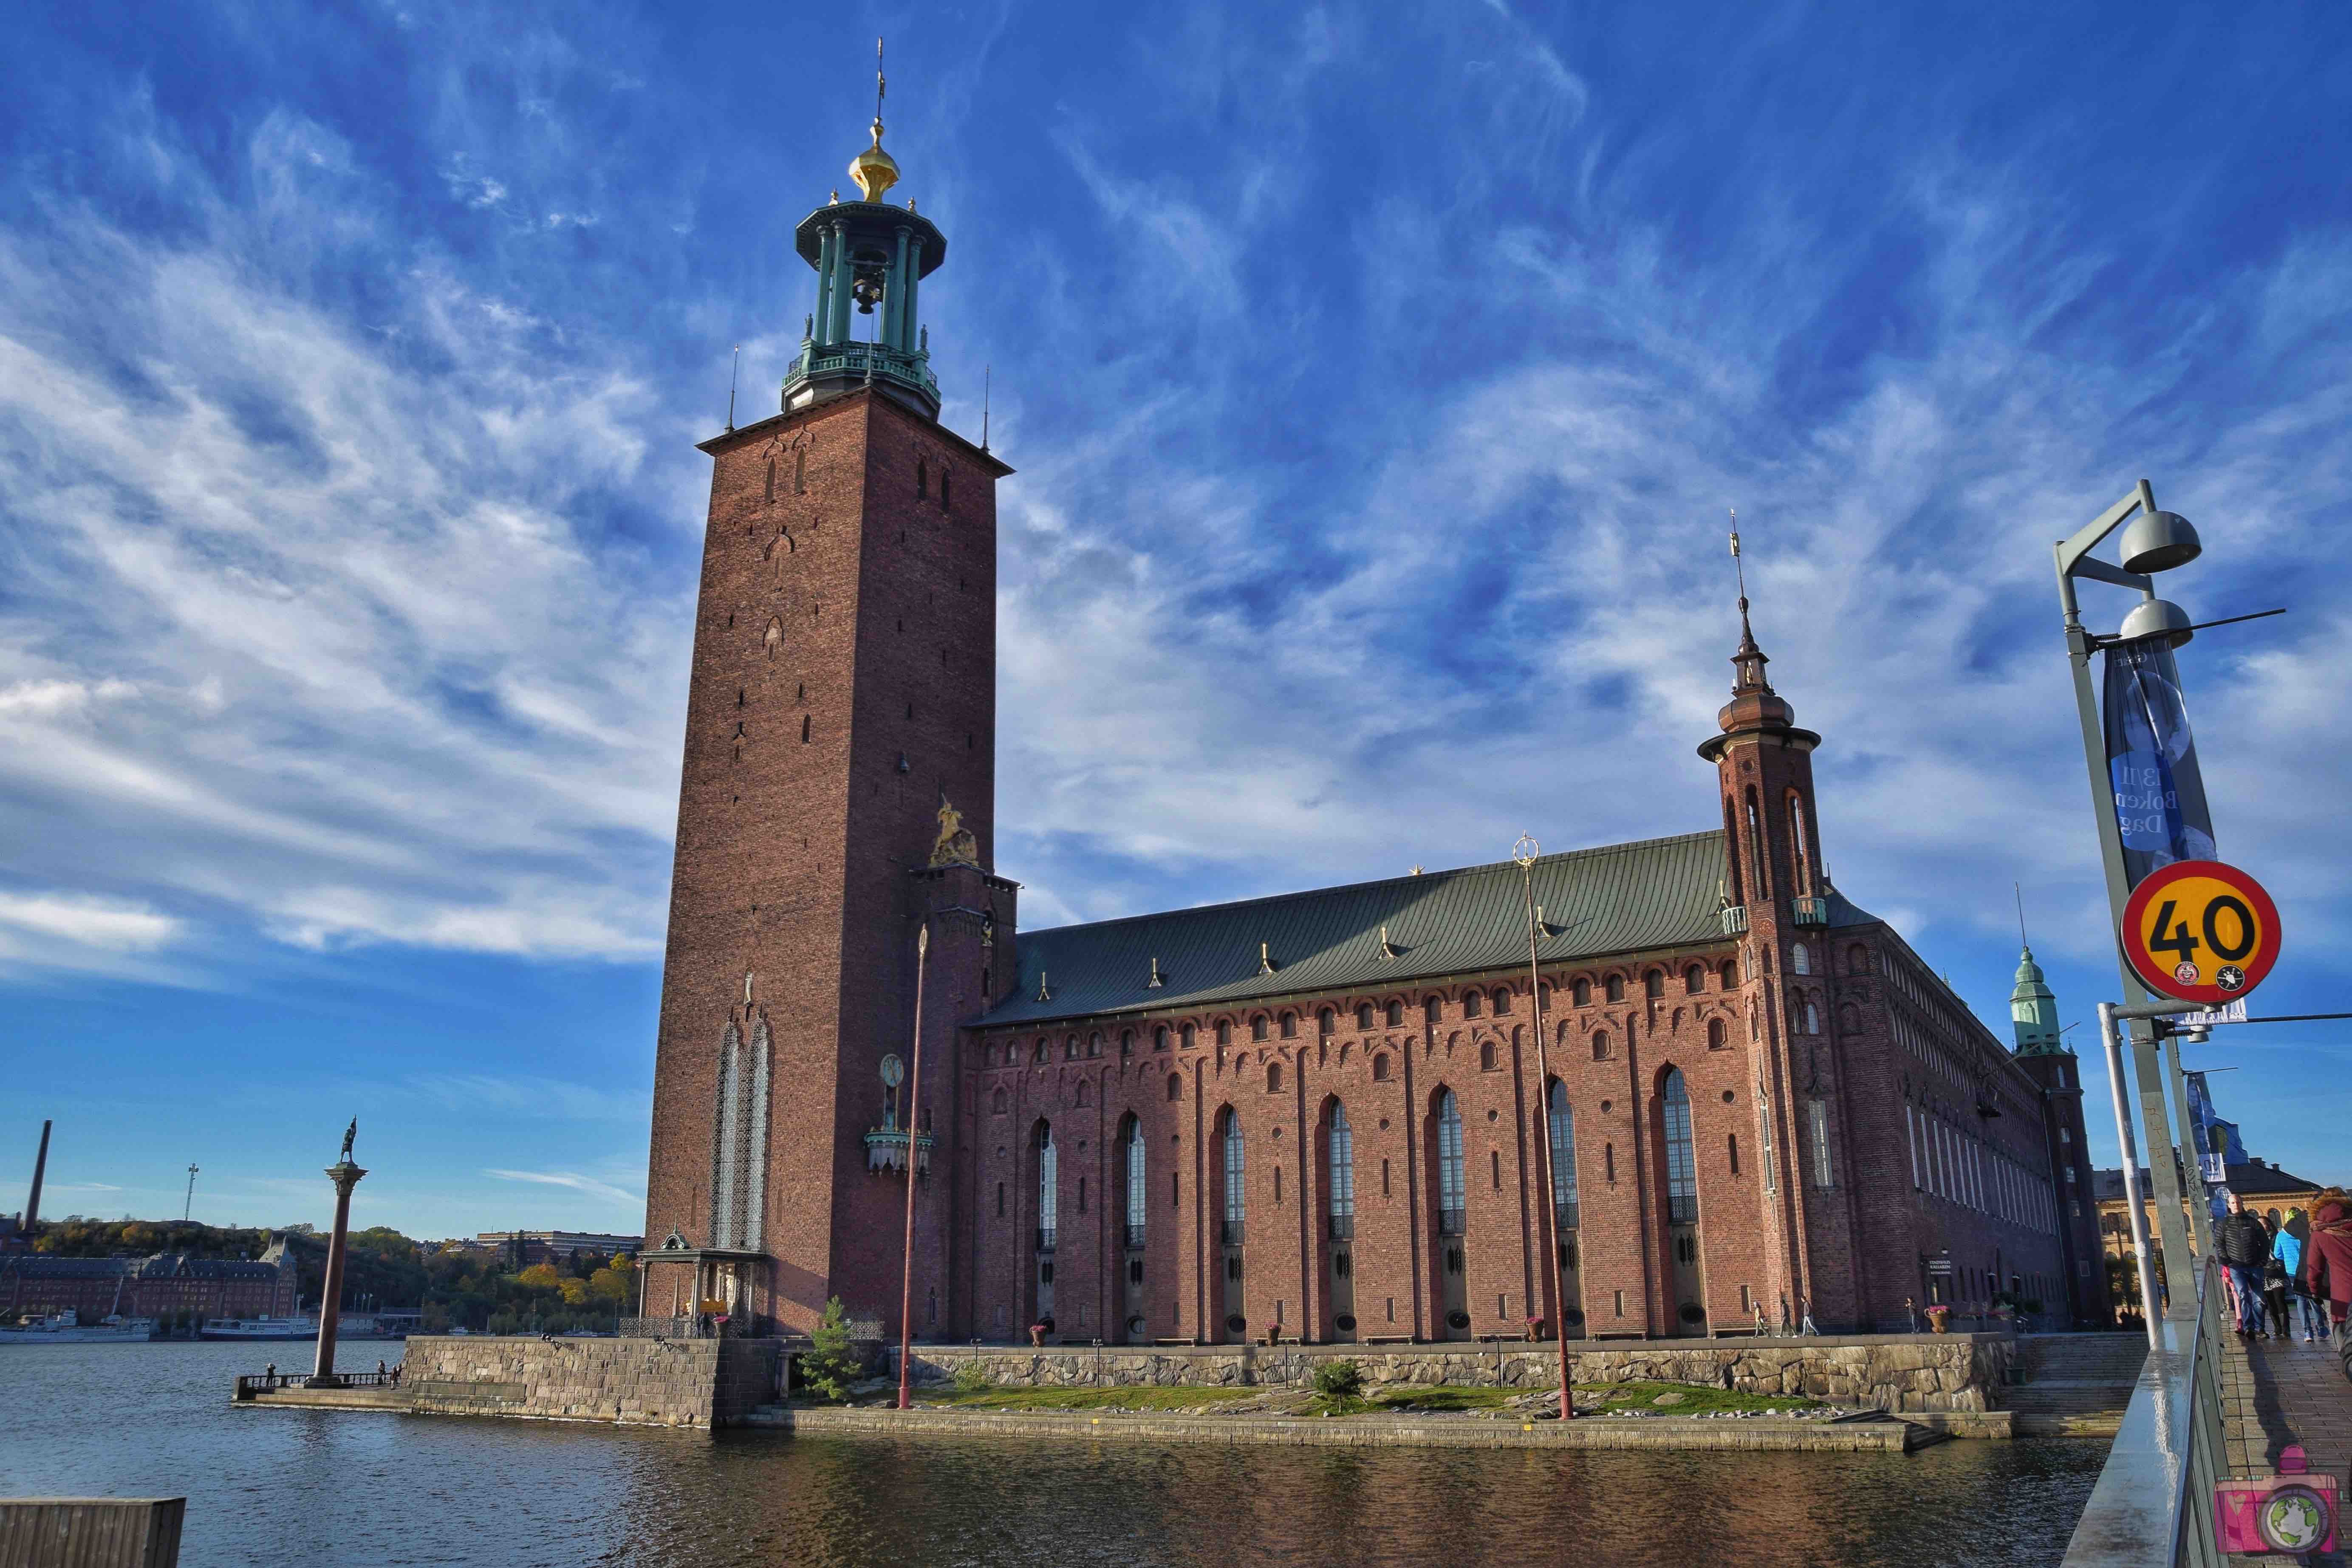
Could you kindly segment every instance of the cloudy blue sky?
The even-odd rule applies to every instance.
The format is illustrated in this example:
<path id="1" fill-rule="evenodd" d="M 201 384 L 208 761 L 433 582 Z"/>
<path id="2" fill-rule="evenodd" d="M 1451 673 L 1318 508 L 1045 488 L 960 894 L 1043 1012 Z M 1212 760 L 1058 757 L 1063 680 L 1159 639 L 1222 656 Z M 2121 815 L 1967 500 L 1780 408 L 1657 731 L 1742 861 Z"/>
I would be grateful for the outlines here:
<path id="1" fill-rule="evenodd" d="M 875 35 L 891 35 L 890 144 L 954 248 L 924 296 L 950 423 L 971 433 L 992 365 L 994 444 L 1021 471 L 1003 490 L 1000 857 L 1033 926 L 1498 858 L 1523 828 L 1554 848 L 1708 826 L 1712 773 L 1692 754 L 1726 689 L 1733 633 L 1724 510 L 1741 513 L 1761 638 L 1821 752 L 1822 835 L 1840 885 L 1904 931 L 1999 1026 L 2015 957 L 2014 880 L 2071 1021 L 2115 985 L 2050 578 L 2049 545 L 2147 476 L 2211 547 L 2172 589 L 2200 617 L 2291 606 L 2183 653 L 2223 853 L 2270 880 L 2294 944 L 2256 1011 L 2337 1011 L 2352 993 L 2341 828 L 2352 301 L 2352 23 L 2335 6 L 1388 5 L 658 7 L 359 3 L 19 8 L 0 88 L 0 1206 L 19 1206 L 40 1118 L 58 1121 L 47 1212 L 168 1214 L 195 1162 L 200 1218 L 319 1221 L 336 1131 L 362 1118 L 360 1218 L 435 1236 L 511 1225 L 636 1226 L 705 458 L 740 342 L 747 409 L 772 398 L 812 293 L 789 235 L 863 142 Z M 2322 1024 L 2246 1032 L 2198 1052 L 2255 1151 L 2317 1177 L 2352 1180 L 2352 1034 Z"/>

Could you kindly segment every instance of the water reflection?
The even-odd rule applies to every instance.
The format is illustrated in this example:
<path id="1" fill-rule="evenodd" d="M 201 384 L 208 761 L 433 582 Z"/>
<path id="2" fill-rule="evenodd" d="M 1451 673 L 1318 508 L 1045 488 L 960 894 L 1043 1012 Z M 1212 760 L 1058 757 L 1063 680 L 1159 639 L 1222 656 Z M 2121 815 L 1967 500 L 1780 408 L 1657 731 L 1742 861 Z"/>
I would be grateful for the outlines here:
<path id="1" fill-rule="evenodd" d="M 228 1408 L 228 1378 L 254 1359 L 250 1346 L 50 1346 L 0 1352 L 0 1473 L 9 1492 L 187 1492 L 192 1500 L 184 1564 L 436 1563 L 530 1564 L 687 1563 L 701 1568 L 757 1564 L 1202 1564 L 1429 1563 L 1452 1568 L 1537 1563 L 1781 1565 L 2048 1564 L 2058 1560 L 2104 1454 L 2095 1442 L 1951 1443 L 1916 1455 L 1633 1454 L 1538 1455 L 1523 1451 L 1175 1447 L 1050 1440 L 790 1439 L 761 1433 L 695 1435 L 544 1424 Z M 373 1365 L 381 1347 L 356 1347 L 351 1364 Z"/>

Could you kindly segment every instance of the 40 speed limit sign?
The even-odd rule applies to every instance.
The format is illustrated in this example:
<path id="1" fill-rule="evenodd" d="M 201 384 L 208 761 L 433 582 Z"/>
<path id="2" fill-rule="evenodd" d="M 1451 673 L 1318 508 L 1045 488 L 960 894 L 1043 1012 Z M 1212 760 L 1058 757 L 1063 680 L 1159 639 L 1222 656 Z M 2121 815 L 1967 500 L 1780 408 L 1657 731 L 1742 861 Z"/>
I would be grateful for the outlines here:
<path id="1" fill-rule="evenodd" d="M 2183 1001 L 2219 1005 L 2247 994 L 2268 974 L 2280 952 L 2280 923 L 2275 905 L 2262 886 L 2244 871 L 2215 860 L 2190 860 L 2170 864 L 2148 875 L 2129 895 L 2119 933 L 2125 957 L 2144 984 L 2157 994 Z"/>

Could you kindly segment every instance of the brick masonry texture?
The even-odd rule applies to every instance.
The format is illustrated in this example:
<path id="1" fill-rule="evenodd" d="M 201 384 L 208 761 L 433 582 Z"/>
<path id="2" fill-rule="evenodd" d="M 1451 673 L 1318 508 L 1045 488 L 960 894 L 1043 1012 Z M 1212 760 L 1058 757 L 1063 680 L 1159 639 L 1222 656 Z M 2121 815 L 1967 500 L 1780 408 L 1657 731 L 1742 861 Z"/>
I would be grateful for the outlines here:
<path id="1" fill-rule="evenodd" d="M 1575 1350 L 1571 1375 L 1578 1384 L 1650 1381 L 1706 1384 L 1764 1394 L 1790 1394 L 1897 1413 L 1986 1411 L 2008 1380 L 2016 1342 L 2005 1335 L 1957 1335 L 1706 1343 Z M 1557 1386 L 1559 1372 L 1556 1347 L 1501 1346 L 1412 1351 L 1235 1347 L 1225 1351 L 976 1351 L 926 1347 L 916 1354 L 916 1381 L 929 1383 L 951 1378 L 964 1363 L 976 1361 L 991 1383 L 1014 1386 L 1229 1386 L 1305 1384 L 1321 1360 L 1352 1359 L 1370 1385 Z"/>
<path id="2" fill-rule="evenodd" d="M 992 873 L 995 484 L 1004 466 L 887 396 L 860 391 L 717 437 L 688 721 L 648 1176 L 646 1312 L 661 1317 L 711 1301 L 765 1328 L 806 1331 L 828 1298 L 898 1327 L 904 1181 L 869 1167 L 864 1136 L 885 1118 L 884 1057 L 912 1049 L 916 931 L 929 921 L 920 1120 L 936 1142 L 918 1205 L 911 1315 L 920 1339 L 1016 1341 L 1050 1318 L 1050 1338 L 1124 1342 L 1450 1341 L 1511 1333 L 1537 1315 L 1586 1340 L 1708 1338 L 1804 1308 L 1830 1332 L 1906 1328 L 1906 1301 L 1980 1301 L 2011 1286 L 2074 1317 L 2061 1166 L 2082 1158 L 2079 1098 L 2038 1083 L 1886 925 L 1843 901 L 1823 869 L 1810 752 L 1751 641 L 1735 659 L 1739 682 L 1701 752 L 1717 772 L 1727 919 L 1721 938 L 1542 966 L 1544 1038 L 1573 1112 L 1578 1223 L 1553 1244 L 1544 1188 L 1545 1097 L 1525 966 L 1292 995 L 995 1025 L 987 1015 L 1022 984 L 1015 885 Z M 772 1040 L 773 1070 L 751 1111 L 761 1174 L 744 1236 L 719 1223 L 713 1194 L 745 1190 L 718 1157 L 722 1041 Z M 1328 1128 L 1342 1107 L 1353 1136 L 1353 1234 L 1331 1225 Z M 943 799 L 961 811 L 979 865 L 929 868 Z M 1441 1189 L 1441 1105 L 1458 1107 L 1462 1187 L 1458 1234 Z M 1689 1193 L 1676 1214 L 1666 1084 L 1687 1093 Z M 1135 1128 L 1145 1150 L 1145 1245 L 1128 1246 L 1126 1149 Z M 1228 1227 L 1223 1128 L 1246 1149 L 1240 1217 Z M 1055 1149 L 1052 1246 L 1044 1245 L 1042 1133 Z"/>

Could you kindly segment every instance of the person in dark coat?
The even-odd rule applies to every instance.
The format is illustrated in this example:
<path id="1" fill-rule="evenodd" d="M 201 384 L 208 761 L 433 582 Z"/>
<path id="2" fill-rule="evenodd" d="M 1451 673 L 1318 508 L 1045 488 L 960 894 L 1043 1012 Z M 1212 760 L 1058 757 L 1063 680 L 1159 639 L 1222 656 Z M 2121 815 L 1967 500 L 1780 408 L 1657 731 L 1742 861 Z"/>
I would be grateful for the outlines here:
<path id="1" fill-rule="evenodd" d="M 2321 1194 L 2312 1206 L 2310 1237 L 2305 1250 L 2304 1278 L 2312 1295 L 2327 1302 L 2330 1318 L 2341 1341 L 2347 1315 L 2352 1310 L 2352 1202 L 2342 1190 L 2331 1189 Z"/>
<path id="2" fill-rule="evenodd" d="M 2249 1337 L 2261 1332 L 2263 1306 L 2263 1275 L 2272 1252 L 2270 1237 L 2259 1218 L 2244 1209 L 2241 1196 L 2234 1191 L 2227 1192 L 2227 1214 L 2214 1228 L 2214 1246 L 2232 1284 L 2238 1311 L 2237 1332 Z"/>
<path id="3" fill-rule="evenodd" d="M 2267 1319 L 2269 1338 L 2284 1342 L 2289 1339 L 2288 1294 L 2291 1278 L 2288 1266 L 2281 1253 L 2282 1233 L 2276 1219 L 2265 1214 L 2263 1223 L 2271 1246 L 2271 1255 L 2263 1268 L 2263 1298 Z"/>

